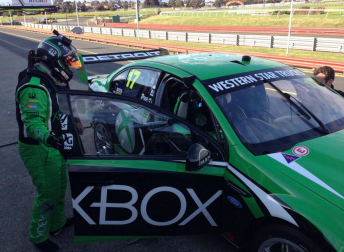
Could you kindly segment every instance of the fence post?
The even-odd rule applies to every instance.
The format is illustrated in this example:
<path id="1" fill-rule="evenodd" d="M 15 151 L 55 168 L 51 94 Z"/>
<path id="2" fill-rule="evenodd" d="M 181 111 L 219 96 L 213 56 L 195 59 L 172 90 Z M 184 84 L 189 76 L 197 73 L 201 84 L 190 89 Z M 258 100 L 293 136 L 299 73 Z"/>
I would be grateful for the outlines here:
<path id="1" fill-rule="evenodd" d="M 121 36 L 124 36 L 124 33 L 122 28 L 121 31 Z"/>
<path id="2" fill-rule="evenodd" d="M 185 42 L 188 42 L 188 33 L 185 33 Z"/>
<path id="3" fill-rule="evenodd" d="M 137 37 L 136 30 L 134 30 L 134 37 Z"/>
<path id="4" fill-rule="evenodd" d="M 208 43 L 211 44 L 211 34 L 209 33 Z"/>
<path id="5" fill-rule="evenodd" d="M 317 42 L 317 38 L 314 37 L 313 42 L 313 50 L 311 51 L 316 51 Z"/>
<path id="6" fill-rule="evenodd" d="M 273 48 L 274 41 L 274 37 L 272 35 L 271 37 L 270 44 L 270 48 Z"/>
<path id="7" fill-rule="evenodd" d="M 151 39 L 151 31 L 149 29 L 148 34 L 148 38 Z"/>
<path id="8" fill-rule="evenodd" d="M 103 28 L 100 28 L 100 34 L 103 34 L 102 31 Z"/>
<path id="9" fill-rule="evenodd" d="M 166 40 L 168 40 L 168 32 L 166 30 Z"/>
<path id="10" fill-rule="evenodd" d="M 240 41 L 239 35 L 235 35 L 237 36 L 236 42 L 236 46 L 239 46 L 239 41 L 240 43 L 239 39 Z"/>

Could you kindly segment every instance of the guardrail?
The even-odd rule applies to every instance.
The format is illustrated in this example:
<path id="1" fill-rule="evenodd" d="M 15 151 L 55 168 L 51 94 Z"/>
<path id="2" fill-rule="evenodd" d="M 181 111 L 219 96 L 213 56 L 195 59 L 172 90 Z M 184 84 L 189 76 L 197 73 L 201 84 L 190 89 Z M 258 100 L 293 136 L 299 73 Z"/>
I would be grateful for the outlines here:
<path id="1" fill-rule="evenodd" d="M 151 43 L 122 40 L 118 39 L 101 37 L 92 36 L 83 34 L 84 35 L 74 34 L 64 34 L 68 37 L 84 40 L 101 42 L 114 44 L 119 45 L 123 45 L 131 47 L 135 47 L 151 49 L 158 49 L 159 47 L 163 47 L 167 49 L 171 52 L 185 53 L 190 52 L 212 52 L 216 51 L 234 53 L 239 53 L 234 51 L 217 50 L 211 49 L 197 48 L 178 46 L 169 45 L 156 43 Z M 249 52 L 240 52 L 241 54 L 245 54 L 273 60 L 281 62 L 292 66 L 306 68 L 313 68 L 322 66 L 327 65 L 331 66 L 336 72 L 344 73 L 344 63 L 342 62 L 312 59 L 291 57 L 280 56 L 265 54 Z M 47 31 L 45 30 L 25 27 L 11 26 L 0 26 L 2 27 L 27 31 L 41 33 L 51 35 L 51 31 Z"/>
<path id="2" fill-rule="evenodd" d="M 239 46 L 248 46 L 287 49 L 287 36 L 248 35 L 238 34 L 201 33 L 187 32 L 165 31 L 143 30 L 114 28 L 100 27 L 81 27 L 84 33 L 88 33 L 103 34 L 121 36 L 136 37 L 154 39 L 170 40 L 188 42 L 192 42 L 214 44 L 234 45 Z M 303 37 L 291 36 L 290 41 L 289 48 L 294 49 L 312 51 L 322 51 L 338 53 L 344 53 L 344 39 L 329 38 Z M 23 23 L 25 26 L 34 28 L 47 29 L 53 29 L 65 31 L 69 31 L 75 27 L 73 26 L 47 25 L 27 23 Z"/>
<path id="3" fill-rule="evenodd" d="M 237 15 L 253 15 L 251 16 L 260 15 L 260 16 L 275 15 L 277 19 L 281 13 L 289 15 L 290 13 L 290 9 L 283 8 L 269 9 L 249 9 L 241 8 L 234 10 L 210 10 L 212 11 L 204 10 L 194 10 L 172 11 L 164 11 L 159 14 L 162 15 L 171 15 L 175 16 L 196 17 L 221 17 Z M 293 14 L 300 12 L 305 13 L 302 15 L 307 15 L 307 16 L 315 14 L 326 14 L 326 19 L 329 13 L 333 12 L 344 13 L 344 9 L 313 9 L 293 9 Z"/>

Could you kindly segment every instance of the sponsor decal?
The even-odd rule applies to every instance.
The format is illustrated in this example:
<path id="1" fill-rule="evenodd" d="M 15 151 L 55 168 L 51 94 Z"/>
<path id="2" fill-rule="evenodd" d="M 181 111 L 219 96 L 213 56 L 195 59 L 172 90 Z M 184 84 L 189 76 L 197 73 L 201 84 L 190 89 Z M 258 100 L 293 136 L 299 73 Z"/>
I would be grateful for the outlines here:
<path id="1" fill-rule="evenodd" d="M 91 56 L 85 56 L 84 55 L 83 60 L 86 64 L 89 63 L 100 62 L 104 61 L 104 62 L 108 61 L 117 60 L 122 60 L 138 58 L 143 58 L 159 56 L 160 55 L 160 51 L 152 51 L 150 52 L 128 53 L 123 54 L 117 53 L 119 54 L 106 54 Z"/>
<path id="2" fill-rule="evenodd" d="M 67 130 L 68 128 L 68 115 L 66 114 L 61 114 L 60 118 L 61 128 L 63 130 Z"/>
<path id="3" fill-rule="evenodd" d="M 270 195 L 265 192 L 250 180 L 247 178 L 237 170 L 231 166 L 229 164 L 228 167 L 229 171 L 238 177 L 242 182 L 244 184 L 249 188 L 250 188 L 265 206 L 268 210 L 271 215 L 278 218 L 285 220 L 297 226 L 299 226 L 298 225 L 291 215 L 280 205 L 280 203 L 273 198 L 273 195 Z M 272 154 L 268 154 L 268 156 L 272 157 Z M 282 156 L 281 153 L 276 153 L 278 154 Z M 291 164 L 298 164 L 295 162 Z"/>
<path id="4" fill-rule="evenodd" d="M 39 112 L 37 111 L 28 111 L 26 112 L 27 118 L 27 119 L 31 119 L 35 117 L 39 116 Z"/>
<path id="5" fill-rule="evenodd" d="M 141 74 L 141 72 L 137 70 L 134 70 L 130 71 L 130 72 L 128 76 L 128 80 L 126 86 L 126 87 L 130 87 L 128 88 L 132 89 L 136 81 L 139 77 Z M 134 76 L 134 78 L 132 77 Z M 133 81 L 132 79 L 133 78 Z"/>
<path id="6" fill-rule="evenodd" d="M 308 179 L 322 187 L 341 198 L 342 199 L 344 199 L 344 196 L 343 196 L 328 185 L 323 181 L 310 172 L 305 168 L 297 163 L 298 162 L 293 162 L 289 164 L 287 164 L 286 165 L 285 160 L 281 154 L 282 153 L 276 153 L 272 154 L 268 154 L 268 156 L 269 156 L 282 164 L 289 168 Z"/>
<path id="7" fill-rule="evenodd" d="M 286 154 L 282 153 L 283 157 L 284 157 L 288 164 L 292 162 L 297 160 L 298 159 L 302 157 Z"/>
<path id="8" fill-rule="evenodd" d="M 61 116 L 61 112 L 60 111 L 56 111 L 53 115 L 53 122 L 57 121 L 55 120 L 60 120 Z"/>
<path id="9" fill-rule="evenodd" d="M 201 149 L 199 153 L 199 166 L 201 166 L 208 162 L 210 159 L 210 154 L 208 150 L 206 149 Z M 204 150 L 205 151 L 208 153 L 202 160 L 201 155 L 201 154 Z"/>
<path id="10" fill-rule="evenodd" d="M 47 216 L 41 215 L 40 218 L 37 223 L 37 228 L 36 230 L 37 234 L 36 238 L 43 236 L 44 236 L 47 230 L 48 218 L 48 214 Z"/>
<path id="11" fill-rule="evenodd" d="M 230 92 L 250 86 L 261 83 L 265 80 L 270 80 L 274 81 L 282 79 L 290 79 L 302 76 L 302 77 L 307 76 L 302 71 L 288 67 L 289 68 L 278 68 L 266 70 L 257 71 L 246 74 L 241 74 L 226 76 L 204 81 L 204 83 L 210 93 L 217 96 L 222 93 L 226 93 Z"/>
<path id="12" fill-rule="evenodd" d="M 28 107 L 26 108 L 31 109 L 36 109 L 39 107 L 36 105 L 31 104 L 26 106 Z"/>
<path id="13" fill-rule="evenodd" d="M 29 102 L 33 103 L 37 103 L 40 101 L 38 100 L 32 100 L 26 99 L 26 103 L 31 103 Z"/>
<path id="14" fill-rule="evenodd" d="M 242 208 L 242 206 L 240 202 L 234 198 L 230 196 L 227 196 L 227 200 L 234 206 L 238 208 Z"/>
<path id="15" fill-rule="evenodd" d="M 118 94 L 122 94 L 123 91 L 122 88 L 117 87 L 116 92 L 114 93 Z"/>
<path id="16" fill-rule="evenodd" d="M 55 55 L 56 57 L 57 51 L 52 48 L 48 51 L 49 54 L 54 57 Z"/>
<path id="17" fill-rule="evenodd" d="M 45 137 L 41 134 L 40 130 L 34 130 L 34 135 L 39 138 L 42 139 Z"/>
<path id="18" fill-rule="evenodd" d="M 222 190 L 219 190 L 203 204 L 193 189 L 187 187 L 187 191 L 196 204 L 198 208 L 186 217 L 185 214 L 188 207 L 186 198 L 182 192 L 173 187 L 164 186 L 155 188 L 148 192 L 143 198 L 140 207 L 135 208 L 134 204 L 138 201 L 139 196 L 137 191 L 132 187 L 124 185 L 111 185 L 107 186 L 102 186 L 100 190 L 96 189 L 100 194 L 100 202 L 94 202 L 89 206 L 99 208 L 99 221 L 98 225 L 126 225 L 135 222 L 140 215 L 146 223 L 155 226 L 168 226 L 176 223 L 180 226 L 185 226 L 198 215 L 202 213 L 211 225 L 212 226 L 218 226 L 206 208 L 210 205 L 222 194 Z M 178 197 L 180 204 L 179 212 L 171 220 L 163 221 L 154 220 L 149 214 L 147 210 L 149 208 L 150 200 L 153 196 L 160 193 L 168 193 L 169 195 L 174 194 L 173 197 Z M 94 188 L 94 186 L 87 186 L 79 196 L 72 200 L 74 210 L 82 216 L 89 225 L 97 225 L 95 221 L 90 218 L 88 214 L 83 210 L 79 204 Z M 107 196 L 110 191 L 126 191 L 131 195 L 131 199 L 127 202 L 108 202 L 109 197 Z M 112 214 L 112 220 L 109 220 L 109 214 L 105 213 L 109 210 L 113 213 L 110 209 L 116 208 L 128 210 L 130 214 L 127 219 L 116 220 Z"/>
<path id="19" fill-rule="evenodd" d="M 29 98 L 34 99 L 36 98 L 36 93 L 28 93 L 28 98 L 31 99 Z"/>
<path id="20" fill-rule="evenodd" d="M 309 154 L 309 149 L 307 147 L 303 146 L 298 146 L 294 147 L 292 151 L 295 155 L 300 156 L 305 156 Z"/>
<path id="21" fill-rule="evenodd" d="M 43 213 L 47 214 L 53 211 L 54 209 L 54 203 L 52 202 L 46 202 L 40 205 L 40 209 Z"/>
<path id="22" fill-rule="evenodd" d="M 69 54 L 70 50 L 70 49 L 63 44 L 62 43 L 62 48 L 68 52 Z"/>
<path id="23" fill-rule="evenodd" d="M 233 242 L 235 241 L 235 236 L 228 232 L 225 232 L 224 235 L 225 238 L 230 241 Z"/>
<path id="24" fill-rule="evenodd" d="M 68 79 L 68 75 L 63 71 L 61 71 L 62 76 L 67 80 Z"/>
<path id="25" fill-rule="evenodd" d="M 70 133 L 65 133 L 67 134 L 63 134 L 64 148 L 64 150 L 71 150 L 73 146 L 73 135 Z"/>

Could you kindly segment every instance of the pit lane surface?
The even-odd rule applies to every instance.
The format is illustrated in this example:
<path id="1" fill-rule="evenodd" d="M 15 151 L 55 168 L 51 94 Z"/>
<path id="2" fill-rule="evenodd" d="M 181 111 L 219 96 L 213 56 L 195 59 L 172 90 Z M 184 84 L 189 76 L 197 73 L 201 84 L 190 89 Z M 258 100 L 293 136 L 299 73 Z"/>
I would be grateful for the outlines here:
<path id="1" fill-rule="evenodd" d="M 15 117 L 15 105 L 14 96 L 18 73 L 27 67 L 27 53 L 29 49 L 36 49 L 38 45 L 46 36 L 27 32 L 21 32 L 0 28 L 0 98 L 1 102 L 0 117 L 0 219 L 1 226 L 0 245 L 1 252 L 39 251 L 29 242 L 29 229 L 31 214 L 35 193 L 35 189 L 31 182 L 31 179 L 19 156 L 16 141 L 18 133 L 18 129 Z M 232 252 L 236 251 L 229 243 L 219 236 L 215 235 L 201 235 L 155 238 L 124 241 L 78 244 L 73 244 L 73 229 L 64 230 L 57 238 L 50 238 L 59 245 L 62 252 L 92 252 L 96 251 L 107 252 L 119 251 L 124 252 L 147 251 L 186 252 L 190 251 L 205 252 Z M 108 45 L 74 40 L 73 43 L 82 54 L 114 52 L 123 52 L 137 50 L 123 47 L 116 47 Z M 128 62 L 87 65 L 87 69 L 90 75 L 109 73 Z M 66 195 L 66 217 L 72 216 L 72 208 L 70 190 L 68 185 Z M 74 80 L 71 87 L 85 90 L 88 87 Z"/>

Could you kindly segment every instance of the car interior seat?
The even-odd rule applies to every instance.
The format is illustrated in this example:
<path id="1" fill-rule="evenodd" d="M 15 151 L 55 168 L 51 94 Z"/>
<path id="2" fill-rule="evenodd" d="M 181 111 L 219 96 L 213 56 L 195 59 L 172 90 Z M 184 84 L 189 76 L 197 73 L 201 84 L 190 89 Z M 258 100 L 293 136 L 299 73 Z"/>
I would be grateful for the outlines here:
<path id="1" fill-rule="evenodd" d="M 116 130 L 116 135 L 118 142 L 118 146 L 128 154 L 136 154 L 140 155 L 144 154 L 145 150 L 145 143 L 142 130 L 139 126 L 135 121 L 130 111 L 126 110 L 122 110 L 117 114 L 115 126 Z"/>

